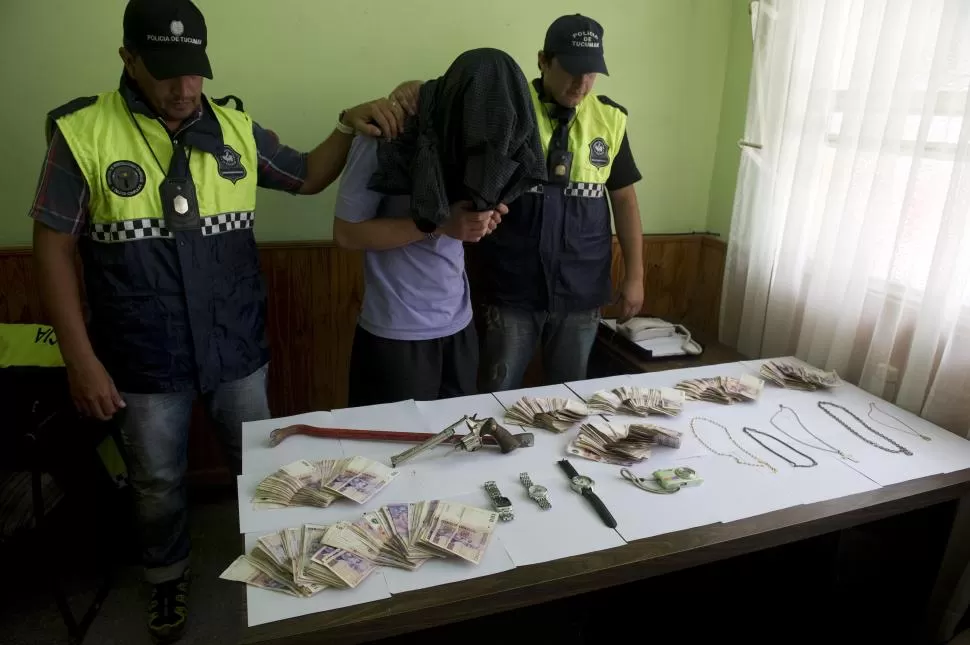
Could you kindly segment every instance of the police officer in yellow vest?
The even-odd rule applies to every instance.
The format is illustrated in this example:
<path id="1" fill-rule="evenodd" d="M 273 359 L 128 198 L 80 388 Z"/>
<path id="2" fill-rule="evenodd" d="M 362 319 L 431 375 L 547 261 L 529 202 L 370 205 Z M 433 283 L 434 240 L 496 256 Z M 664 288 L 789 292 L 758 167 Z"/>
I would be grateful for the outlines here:
<path id="1" fill-rule="evenodd" d="M 560 17 L 549 26 L 538 62 L 542 77 L 532 82 L 533 103 L 547 160 L 549 181 L 510 205 L 501 225 L 480 245 L 486 330 L 483 357 L 484 387 L 491 391 L 518 388 L 537 344 L 541 346 L 545 382 L 558 383 L 586 378 L 588 359 L 596 333 L 601 307 L 611 300 L 611 248 L 610 203 L 626 272 L 617 294 L 622 319 L 637 315 L 643 300 L 642 230 L 634 183 L 642 179 L 633 158 L 626 132 L 627 110 L 605 96 L 591 94 L 596 75 L 608 73 L 603 53 L 603 28 L 593 19 L 576 14 Z"/>
<path id="2" fill-rule="evenodd" d="M 275 134 L 254 122 L 238 100 L 213 100 L 202 94 L 202 78 L 213 78 L 206 53 L 207 31 L 202 13 L 188 0 L 130 0 L 124 15 L 123 73 L 118 90 L 75 100 L 51 112 L 47 122 L 49 148 L 31 215 L 34 219 L 34 249 L 42 298 L 57 333 L 76 404 L 84 412 L 105 420 L 119 413 L 136 500 L 146 578 L 154 585 L 149 612 L 149 630 L 159 641 L 177 638 L 185 623 L 189 547 L 184 482 L 187 438 L 193 401 L 200 396 L 225 445 L 234 471 L 240 471 L 240 423 L 269 417 L 266 395 L 268 349 L 264 333 L 265 296 L 253 233 L 257 186 L 301 194 L 318 193 L 340 175 L 355 132 L 394 137 L 403 123 L 403 111 L 383 98 L 334 115 L 335 131 L 309 154 L 281 145 Z M 85 325 L 74 266 L 75 248 L 81 252 L 90 318 Z"/>

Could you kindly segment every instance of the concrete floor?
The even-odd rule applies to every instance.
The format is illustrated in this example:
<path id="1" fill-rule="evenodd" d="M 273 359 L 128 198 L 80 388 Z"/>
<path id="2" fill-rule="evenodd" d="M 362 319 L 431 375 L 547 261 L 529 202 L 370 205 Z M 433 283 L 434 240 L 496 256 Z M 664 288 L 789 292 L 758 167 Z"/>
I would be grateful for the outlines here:
<path id="1" fill-rule="evenodd" d="M 190 591 L 190 619 L 185 637 L 180 642 L 186 645 L 211 645 L 237 642 L 241 627 L 245 625 L 244 585 L 219 580 L 218 575 L 243 548 L 234 500 L 195 504 L 191 521 L 194 553 L 192 583 Z M 91 626 L 83 645 L 152 645 L 145 624 L 149 589 L 141 581 L 141 572 L 138 566 L 128 566 L 121 570 L 97 617 Z M 43 581 L 38 580 L 25 588 L 11 590 L 0 611 L 0 641 L 6 645 L 50 645 L 67 642 L 67 633 L 53 599 L 46 591 Z M 93 596 L 92 586 L 97 584 L 97 578 L 87 569 L 75 573 L 67 583 L 72 607 L 76 613 L 84 611 Z"/>

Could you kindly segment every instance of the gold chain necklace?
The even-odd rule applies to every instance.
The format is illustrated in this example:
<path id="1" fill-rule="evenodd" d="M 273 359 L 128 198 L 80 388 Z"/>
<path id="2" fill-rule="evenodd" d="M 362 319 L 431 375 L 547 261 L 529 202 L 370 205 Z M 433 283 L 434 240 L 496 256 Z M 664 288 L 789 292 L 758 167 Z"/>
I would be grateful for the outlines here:
<path id="1" fill-rule="evenodd" d="M 690 422 L 690 427 L 693 434 L 699 443 L 712 453 L 719 456 L 732 458 L 737 464 L 755 467 L 763 467 L 769 469 L 773 474 L 778 472 L 772 465 L 753 454 L 741 446 L 733 437 L 727 427 L 710 419 L 703 417 L 693 417 Z M 705 442 L 700 436 L 695 426 L 695 421 L 704 421 L 724 430 L 729 440 L 743 453 L 756 461 L 754 463 L 743 460 L 733 453 L 725 453 L 717 451 Z"/>

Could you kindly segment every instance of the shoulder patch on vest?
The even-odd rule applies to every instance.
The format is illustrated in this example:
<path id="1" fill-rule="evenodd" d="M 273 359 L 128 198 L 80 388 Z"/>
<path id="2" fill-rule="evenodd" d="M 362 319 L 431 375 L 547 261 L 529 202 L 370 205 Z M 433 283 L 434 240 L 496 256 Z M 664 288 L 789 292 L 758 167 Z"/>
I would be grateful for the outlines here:
<path id="1" fill-rule="evenodd" d="M 613 107 L 619 110 L 628 116 L 628 112 L 626 108 L 604 95 L 597 95 L 597 99 L 602 103 L 609 106 Z"/>
<path id="2" fill-rule="evenodd" d="M 144 170 L 136 163 L 128 160 L 119 160 L 110 164 L 106 172 L 106 181 L 110 190 L 121 197 L 131 197 L 137 195 L 145 187 L 146 177 Z"/>
<path id="3" fill-rule="evenodd" d="M 216 156 L 218 174 L 222 177 L 229 180 L 234 184 L 238 181 L 246 176 L 247 172 L 241 161 L 241 154 L 228 145 L 224 145 L 221 153 Z"/>
<path id="4" fill-rule="evenodd" d="M 51 119 L 55 120 L 84 108 L 95 103 L 99 97 L 95 96 L 89 96 L 76 98 L 49 112 L 48 115 Z"/>
<path id="5" fill-rule="evenodd" d="M 234 95 L 228 95 L 221 98 L 213 98 L 212 102 L 222 107 L 226 107 L 231 100 L 233 103 L 233 108 L 240 112 L 244 111 L 243 102 L 240 98 Z"/>
<path id="6" fill-rule="evenodd" d="M 48 112 L 45 122 L 45 134 L 47 143 L 49 144 L 55 127 L 55 122 L 59 119 L 72 113 L 78 111 L 95 103 L 99 97 L 96 96 L 76 98 Z"/>
<path id="7" fill-rule="evenodd" d="M 601 137 L 596 137 L 589 143 L 589 160 L 592 165 L 601 168 L 609 164 L 610 159 L 609 152 L 609 147 L 605 140 Z"/>

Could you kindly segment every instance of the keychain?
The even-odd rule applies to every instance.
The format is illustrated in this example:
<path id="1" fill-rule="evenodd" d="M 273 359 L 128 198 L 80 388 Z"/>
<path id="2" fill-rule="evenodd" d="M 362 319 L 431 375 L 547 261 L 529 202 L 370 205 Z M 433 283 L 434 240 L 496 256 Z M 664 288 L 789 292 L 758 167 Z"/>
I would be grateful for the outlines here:
<path id="1" fill-rule="evenodd" d="M 653 493 L 662 494 L 673 494 L 685 487 L 700 485 L 703 481 L 692 468 L 684 467 L 679 467 L 671 469 L 662 469 L 653 472 L 652 479 L 638 477 L 626 468 L 620 470 L 621 475 L 640 489 Z"/>

